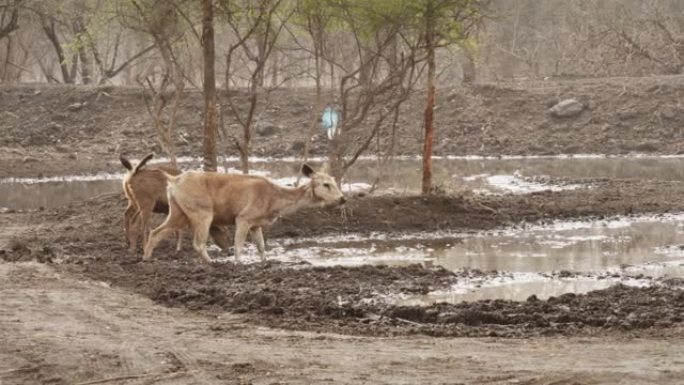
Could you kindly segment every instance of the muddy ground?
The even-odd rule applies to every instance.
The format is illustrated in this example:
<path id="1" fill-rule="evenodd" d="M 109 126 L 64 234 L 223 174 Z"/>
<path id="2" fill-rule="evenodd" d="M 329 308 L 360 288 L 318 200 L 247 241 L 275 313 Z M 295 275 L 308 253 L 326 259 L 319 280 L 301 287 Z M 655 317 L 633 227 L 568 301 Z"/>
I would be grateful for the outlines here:
<path id="1" fill-rule="evenodd" d="M 140 262 L 139 256 L 129 255 L 121 238 L 121 212 L 125 204 L 120 194 L 110 195 L 58 209 L 4 214 L 38 226 L 12 238 L 0 256 L 7 261 L 39 261 L 54 265 L 56 269 L 131 290 L 166 305 L 194 310 L 223 311 L 242 314 L 256 324 L 285 328 L 377 336 L 418 333 L 441 336 L 492 336 L 525 337 L 540 335 L 591 335 L 640 330 L 645 335 L 669 334 L 672 328 L 684 322 L 684 292 L 678 290 L 678 283 L 650 288 L 617 287 L 584 295 L 571 295 L 541 301 L 533 298 L 526 302 L 486 301 L 455 305 L 438 305 L 428 308 L 404 308 L 392 306 L 378 298 L 385 294 L 421 294 L 448 287 L 464 276 L 488 273 L 476 271 L 451 272 L 438 268 L 420 266 L 398 267 L 381 266 L 312 268 L 275 262 L 248 265 L 225 263 L 202 266 L 189 246 L 182 252 L 172 251 L 170 243 L 160 250 L 153 261 Z M 284 219 L 267 232 L 269 239 L 379 231 L 400 232 L 451 230 L 473 231 L 564 218 L 596 218 L 643 213 L 664 213 L 684 210 L 684 182 L 665 182 L 584 180 L 590 188 L 525 195 L 481 196 L 367 197 L 353 199 L 347 206 L 345 216 L 336 208 L 306 210 Z"/>
<path id="2" fill-rule="evenodd" d="M 126 252 L 121 233 L 122 196 L 117 193 L 56 209 L 0 213 L 0 296 L 0 331 L 4 342 L 0 352 L 0 384 L 69 384 L 96 381 L 132 384 L 154 384 L 397 383 L 415 384 L 454 383 L 509 384 L 680 383 L 684 367 L 680 346 L 684 339 L 684 292 L 680 281 L 666 280 L 651 288 L 615 287 L 582 295 L 569 294 L 541 301 L 534 297 L 522 302 L 496 300 L 424 307 L 400 307 L 383 302 L 382 293 L 418 294 L 446 287 L 465 277 L 488 273 L 466 270 L 453 273 L 437 267 L 319 267 L 273 262 L 250 264 L 200 264 L 192 250 L 173 251 L 170 244 L 160 248 L 153 260 L 144 262 Z M 594 217 L 684 210 L 684 183 L 593 180 L 591 189 L 513 196 L 364 197 L 351 200 L 345 220 L 337 209 L 312 210 L 282 221 L 268 232 L 269 238 L 390 230 L 399 232 L 446 229 L 469 231 L 557 218 Z"/>
<path id="3" fill-rule="evenodd" d="M 385 294 L 419 294 L 448 287 L 464 277 L 492 273 L 467 270 L 455 272 L 424 266 L 311 267 L 301 263 L 200 264 L 189 244 L 178 253 L 167 243 L 146 263 L 127 252 L 123 239 L 121 219 L 125 203 L 119 190 L 93 199 L 54 209 L 0 212 L 0 337 L 0 384 L 65 384 L 93 382 L 142 384 L 233 383 L 559 383 L 680 383 L 684 372 L 684 293 L 681 280 L 666 280 L 651 288 L 617 287 L 589 293 L 523 301 L 487 301 L 401 308 L 383 300 Z M 444 91 L 437 112 L 443 129 L 436 153 L 478 155 L 639 152 L 673 154 L 684 148 L 677 97 L 684 88 L 681 78 L 660 78 L 645 82 L 640 79 L 541 85 L 524 91 L 483 85 L 463 91 Z M 589 186 L 575 190 L 503 196 L 458 195 L 353 197 L 342 212 L 338 209 L 304 210 L 275 224 L 266 234 L 271 239 L 354 233 L 452 230 L 468 232 L 572 218 L 590 219 L 619 215 L 684 212 L 684 182 L 596 179 L 555 181 Z M 0 177 L 71 174 L 120 170 L 115 158 L 122 152 L 136 156 L 155 147 L 140 94 L 137 90 L 22 86 L 0 88 Z M 280 92 L 273 110 L 265 113 L 267 119 L 283 118 L 278 132 L 255 141 L 256 155 L 297 155 L 300 126 L 307 121 L 310 94 Z M 198 94 L 190 94 L 181 114 L 181 131 L 188 143 L 179 147 L 182 154 L 197 155 L 201 103 Z M 405 118 L 399 153 L 414 154 L 418 151 L 419 98 Z M 578 118 L 558 120 L 545 113 L 552 101 L 575 96 L 589 106 Z M 325 151 L 325 141 L 318 137 L 313 153 Z"/>
<path id="4" fill-rule="evenodd" d="M 160 306 L 143 297 L 115 287 L 111 288 L 98 282 L 78 279 L 41 263 L 0 264 L 0 324 L 3 335 L 0 350 L 0 383 L 16 385 L 41 384 L 155 384 L 170 385 L 203 384 L 485 384 L 681 384 L 684 357 L 681 336 L 637 338 L 626 337 L 543 337 L 530 339 L 474 338 L 453 339 L 418 336 L 383 338 L 373 338 L 324 333 L 296 332 L 256 327 L 241 315 L 194 312 Z"/>

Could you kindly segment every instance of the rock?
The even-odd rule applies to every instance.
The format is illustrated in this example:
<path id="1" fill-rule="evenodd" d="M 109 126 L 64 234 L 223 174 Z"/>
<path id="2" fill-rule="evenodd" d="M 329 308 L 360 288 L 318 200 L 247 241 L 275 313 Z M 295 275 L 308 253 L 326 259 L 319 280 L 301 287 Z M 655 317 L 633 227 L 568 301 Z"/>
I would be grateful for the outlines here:
<path id="1" fill-rule="evenodd" d="M 617 117 L 621 120 L 626 120 L 635 118 L 639 116 L 639 111 L 633 110 L 622 110 L 617 112 Z"/>
<path id="2" fill-rule="evenodd" d="M 63 121 L 67 119 L 68 119 L 68 114 L 63 112 L 58 112 L 60 113 L 54 113 L 52 116 L 53 121 Z"/>
<path id="3" fill-rule="evenodd" d="M 661 108 L 660 115 L 661 117 L 668 120 L 674 120 L 677 116 L 677 111 L 672 107 L 668 106 Z"/>
<path id="4" fill-rule="evenodd" d="M 73 150 L 65 145 L 60 144 L 55 146 L 55 150 L 58 152 L 63 153 L 67 153 Z"/>
<path id="5" fill-rule="evenodd" d="M 47 128 L 54 131 L 61 131 L 63 128 L 63 126 L 53 121 L 52 121 L 47 124 Z"/>
<path id="6" fill-rule="evenodd" d="M 271 136 L 284 128 L 282 126 L 273 124 L 268 122 L 263 122 L 262 124 L 261 122 L 256 124 L 255 130 L 258 135 L 263 136 Z"/>
<path id="7" fill-rule="evenodd" d="M 640 143 L 634 147 L 635 150 L 641 152 L 654 152 L 659 150 L 663 147 L 661 143 L 657 141 L 646 141 L 648 142 L 644 142 Z"/>
<path id="8" fill-rule="evenodd" d="M 68 107 L 67 105 L 67 110 L 72 111 L 77 111 L 81 109 L 87 105 L 87 102 L 86 102 L 81 103 L 77 102 L 72 104 L 71 103 Z"/>
<path id="9" fill-rule="evenodd" d="M 305 141 L 298 140 L 293 142 L 290 148 L 291 151 L 296 152 L 301 152 L 305 147 Z"/>
<path id="10" fill-rule="evenodd" d="M 576 116 L 582 113 L 586 106 L 574 99 L 565 99 L 555 105 L 549 109 L 549 113 L 553 116 L 563 118 Z"/>

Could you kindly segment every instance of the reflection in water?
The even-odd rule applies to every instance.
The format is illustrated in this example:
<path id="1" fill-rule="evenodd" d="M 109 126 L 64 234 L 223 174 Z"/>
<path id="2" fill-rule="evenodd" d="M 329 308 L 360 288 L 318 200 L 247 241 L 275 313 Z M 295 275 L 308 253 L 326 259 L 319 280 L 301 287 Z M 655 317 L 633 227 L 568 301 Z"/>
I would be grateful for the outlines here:
<path id="1" fill-rule="evenodd" d="M 401 265 L 420 262 L 440 265 L 454 271 L 464 268 L 515 273 L 540 273 L 565 270 L 576 272 L 598 273 L 608 271 L 626 270 L 631 274 L 643 273 L 652 276 L 684 276 L 684 251 L 675 245 L 684 244 L 684 213 L 679 215 L 647 216 L 598 221 L 559 222 L 546 226 L 532 226 L 527 229 L 516 229 L 468 234 L 426 234 L 422 240 L 418 234 L 411 234 L 407 237 L 397 237 L 377 236 L 368 238 L 352 237 L 346 239 L 331 237 L 281 241 L 285 249 L 280 251 L 288 258 L 306 260 L 315 265 L 345 265 L 378 264 Z"/>
<path id="2" fill-rule="evenodd" d="M 615 158 L 533 158 L 511 159 L 435 159 L 433 166 L 433 179 L 437 185 L 444 185 L 448 187 L 465 187 L 493 191 L 503 191 L 492 186 L 491 182 L 496 182 L 503 176 L 518 175 L 523 177 L 544 176 L 558 177 L 574 179 L 593 178 L 684 180 L 684 157 L 656 157 L 652 158 L 638 157 L 617 157 Z M 347 182 L 361 182 L 372 183 L 377 180 L 377 188 L 382 191 L 405 193 L 414 193 L 420 191 L 422 165 L 418 159 L 398 159 L 388 163 L 382 163 L 376 160 L 360 160 L 351 168 L 346 176 Z M 300 165 L 296 162 L 282 162 L 274 161 L 254 164 L 255 169 L 269 172 L 271 177 L 277 177 L 297 175 Z M 238 163 L 227 162 L 227 167 L 239 167 Z M 317 166 L 321 163 L 312 162 Z"/>
<path id="3" fill-rule="evenodd" d="M 625 265 L 632 265 L 658 261 L 666 261 L 672 258 L 657 252 L 656 247 L 660 246 L 684 243 L 684 229 L 681 222 L 651 222 L 629 223 L 623 227 L 611 228 L 597 222 L 595 226 L 579 229 L 551 231 L 541 229 L 497 236 L 481 236 L 465 238 L 451 247 L 434 251 L 431 255 L 439 264 L 451 269 L 457 269 L 463 267 L 514 272 L 543 272 L 555 270 L 563 270 L 589 272 L 603 271 Z"/>
<path id="4" fill-rule="evenodd" d="M 541 176 L 545 175 L 572 179 L 591 178 L 605 178 L 655 180 L 684 180 L 684 158 L 641 158 L 619 157 L 617 158 L 541 158 L 519 159 L 438 159 L 434 161 L 433 178 L 436 184 L 444 184 L 448 186 L 463 186 L 474 189 L 495 190 L 489 183 L 493 176 L 520 174 L 525 177 Z M 420 188 L 420 162 L 413 160 L 398 160 L 387 166 L 374 166 L 374 161 L 367 161 L 351 168 L 348 176 L 349 180 L 371 181 L 382 175 L 377 188 L 384 190 L 392 190 L 402 192 L 417 192 Z"/>
<path id="5" fill-rule="evenodd" d="M 370 239 L 349 239 L 319 238 L 317 243 L 308 239 L 300 243 L 291 243 L 276 253 L 290 259 L 305 260 L 315 265 L 350 265 L 373 264 L 404 265 L 412 263 L 437 264 L 454 271 L 465 269 L 505 272 L 505 274 L 490 274 L 478 280 L 459 280 L 459 286 L 450 291 L 399 299 L 402 304 L 420 304 L 442 301 L 454 302 L 496 298 L 518 300 L 524 300 L 534 293 L 540 299 L 569 292 L 580 293 L 608 287 L 617 283 L 643 285 L 650 281 L 628 278 L 641 274 L 652 277 L 684 277 L 684 230 L 684 214 L 654 217 L 647 216 L 588 222 L 558 222 L 548 226 L 533 226 L 528 229 L 469 234 L 453 234 L 441 239 L 426 236 L 422 241 L 412 236 L 408 239 L 375 236 Z M 588 276 L 568 278 L 548 277 L 546 273 L 563 270 L 588 273 Z"/>
<path id="6" fill-rule="evenodd" d="M 435 184 L 448 188 L 466 188 L 487 192 L 525 192 L 562 187 L 535 183 L 529 184 L 523 177 L 545 176 L 569 178 L 624 178 L 674 180 L 684 180 L 684 158 L 658 157 L 654 158 L 640 157 L 618 157 L 614 158 L 530 158 L 508 159 L 435 159 L 433 172 Z M 74 181 L 60 181 L 60 177 L 40 179 L 19 179 L 20 183 L 13 178 L 0 180 L 0 206 L 15 209 L 46 207 L 55 207 L 79 199 L 86 199 L 106 192 L 114 192 L 120 189 L 117 182 L 123 173 L 76 176 Z M 399 159 L 387 164 L 367 159 L 358 161 L 346 176 L 346 183 L 377 183 L 377 192 L 414 193 L 420 190 L 421 162 L 414 159 Z M 291 178 L 299 173 L 300 163 L 290 158 L 286 161 L 273 160 L 253 163 L 253 173 L 274 178 Z M 233 161 L 221 163 L 228 170 L 237 171 L 239 164 Z M 185 168 L 199 168 L 201 163 L 194 161 L 185 164 Z M 562 188 L 577 188 L 581 185 L 570 185 Z M 111 186 L 110 190 L 106 191 L 104 186 Z M 312 162 L 316 167 L 321 163 Z"/>
<path id="7" fill-rule="evenodd" d="M 0 207 L 5 207 L 16 209 L 54 208 L 74 202 L 86 200 L 100 195 L 121 192 L 121 182 L 118 180 L 98 180 L 93 181 L 52 182 L 35 184 L 9 183 L 0 183 Z"/>
<path id="8" fill-rule="evenodd" d="M 592 273 L 611 271 L 652 276 L 669 276 L 684 277 L 684 251 L 678 245 L 684 244 L 684 214 L 657 218 L 623 219 L 612 221 L 562 223 L 546 227 L 532 227 L 525 230 L 507 230 L 493 233 L 453 234 L 440 239 L 433 234 L 422 236 L 415 234 L 409 239 L 394 239 L 384 236 L 362 239 L 317 239 L 296 243 L 283 241 L 271 251 L 280 258 L 305 260 L 315 265 L 405 264 L 414 263 L 437 264 L 453 270 L 465 268 L 487 271 L 505 271 L 513 274 L 514 280 L 493 285 L 489 282 L 474 283 L 447 293 L 435 293 L 423 298 L 418 297 L 404 300 L 421 302 L 439 300 L 453 301 L 492 298 L 524 299 L 533 294 L 541 298 L 566 292 L 582 292 L 612 285 L 623 278 L 599 280 L 590 278 L 550 279 L 538 273 L 563 270 Z M 492 182 L 504 179 L 491 176 L 510 175 L 532 176 L 543 175 L 570 178 L 623 178 L 684 180 L 684 158 L 539 158 L 535 159 L 440 159 L 435 161 L 435 181 L 456 186 L 460 185 L 475 189 L 497 189 Z M 86 176 L 77 181 L 24 184 L 0 179 L 0 207 L 20 209 L 58 206 L 104 194 L 121 192 L 120 180 L 96 180 Z M 362 160 L 353 168 L 347 178 L 348 182 L 378 182 L 378 188 L 388 191 L 403 192 L 418 192 L 420 181 L 420 162 L 415 160 L 398 160 L 389 165 L 380 166 L 375 160 Z M 298 162 L 275 162 L 256 163 L 257 170 L 273 178 L 296 175 L 299 170 Z"/>
<path id="9" fill-rule="evenodd" d="M 518 301 L 524 301 L 533 295 L 540 299 L 546 299 L 552 296 L 558 296 L 565 293 L 573 293 L 580 294 L 595 290 L 605 289 L 619 283 L 628 285 L 641 286 L 649 284 L 646 280 L 623 279 L 605 279 L 583 278 L 559 279 L 545 279 L 541 279 L 526 281 L 512 281 L 506 284 L 481 286 L 476 288 L 467 288 L 445 292 L 437 292 L 423 295 L 399 297 L 392 302 L 398 305 L 411 306 L 443 302 L 454 303 L 465 301 L 474 301 L 490 299 L 498 299 Z"/>

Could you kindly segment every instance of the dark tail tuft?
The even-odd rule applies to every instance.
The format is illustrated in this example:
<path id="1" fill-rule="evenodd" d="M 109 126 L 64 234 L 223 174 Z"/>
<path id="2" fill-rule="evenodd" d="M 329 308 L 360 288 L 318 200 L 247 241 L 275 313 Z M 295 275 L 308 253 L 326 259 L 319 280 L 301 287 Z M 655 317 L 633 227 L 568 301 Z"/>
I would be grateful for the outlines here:
<path id="1" fill-rule="evenodd" d="M 146 155 L 135 167 L 132 171 L 132 174 L 134 174 L 145 165 L 148 161 L 154 157 L 154 153 L 149 153 L 151 154 Z"/>
<path id="2" fill-rule="evenodd" d="M 124 154 L 121 154 L 119 158 L 122 164 L 126 169 L 130 171 L 133 167 L 129 160 L 122 155 Z"/>

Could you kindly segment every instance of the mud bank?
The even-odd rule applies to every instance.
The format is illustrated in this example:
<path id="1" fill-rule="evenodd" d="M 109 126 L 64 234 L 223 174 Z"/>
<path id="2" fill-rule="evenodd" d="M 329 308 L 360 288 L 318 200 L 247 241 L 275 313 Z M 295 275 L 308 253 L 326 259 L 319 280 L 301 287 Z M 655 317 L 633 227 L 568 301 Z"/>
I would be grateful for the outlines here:
<path id="1" fill-rule="evenodd" d="M 540 223 L 559 219 L 582 218 L 586 219 L 645 213 L 653 214 L 684 211 L 684 182 L 668 181 L 607 180 L 581 180 L 588 188 L 517 195 L 483 196 L 479 195 L 449 196 L 371 196 L 351 198 L 342 211 L 337 208 L 311 209 L 303 210 L 280 220 L 266 232 L 268 238 L 291 238 L 353 233 L 368 234 L 375 231 L 396 232 L 449 230 L 470 231 L 487 230 L 503 226 L 514 226 L 533 222 Z M 9 223 L 14 219 L 31 222 L 31 227 L 15 238 L 13 253 L 5 250 L 5 259 L 22 260 L 38 257 L 48 260 L 73 255 L 89 255 L 114 259 L 125 257 L 122 229 L 122 214 L 126 204 L 122 194 L 118 192 L 54 209 L 20 212 L 11 211 L 2 214 Z M 156 223 L 161 222 L 162 216 L 155 216 Z"/>
<path id="2" fill-rule="evenodd" d="M 214 384 L 300 384 L 323 383 L 348 384 L 447 384 L 457 380 L 470 384 L 532 384 L 569 383 L 680 384 L 683 366 L 680 337 L 662 338 L 625 338 L 623 333 L 610 337 L 552 337 L 524 339 L 483 338 L 449 339 L 420 336 L 385 338 L 353 337 L 322 333 L 277 330 L 255 326 L 241 315 L 203 313 L 161 306 L 128 290 L 109 287 L 95 281 L 75 279 L 72 274 L 61 274 L 49 265 L 31 263 L 0 263 L 0 296 L 7 311 L 0 311 L 3 339 L 0 349 L 0 382 L 21 385 L 48 384 L 114 383 L 178 385 L 191 383 Z"/>
<path id="3" fill-rule="evenodd" d="M 239 313 L 257 324 L 276 327 L 366 335 L 423 334 L 442 336 L 495 336 L 518 337 L 553 334 L 572 335 L 590 335 L 612 333 L 634 333 L 638 335 L 667 335 L 681 329 L 684 295 L 677 284 L 640 288 L 620 286 L 583 295 L 568 295 L 545 300 L 511 301 L 481 301 L 452 305 L 441 304 L 428 307 L 395 307 L 381 298 L 388 294 L 420 294 L 445 289 L 469 275 L 486 273 L 475 271 L 450 272 L 440 268 L 367 266 L 359 267 L 316 267 L 269 262 L 258 264 L 221 263 L 208 266 L 200 265 L 189 246 L 176 254 L 169 243 L 158 249 L 152 261 L 141 263 L 138 258 L 128 255 L 122 237 L 121 215 L 125 205 L 119 193 L 56 209 L 27 212 L 6 212 L 0 219 L 19 228 L 0 252 L 0 257 L 7 261 L 37 260 L 51 264 L 61 271 L 100 281 L 144 295 L 166 305 L 216 313 L 226 312 Z M 343 217 L 337 209 L 307 210 L 286 219 L 267 231 L 268 238 L 277 238 L 352 233 L 428 231 L 456 229 L 464 232 L 567 218 L 601 217 L 642 213 L 662 213 L 684 210 L 684 182 L 669 182 L 592 180 L 589 188 L 525 195 L 480 196 L 370 197 L 352 199 Z"/>
<path id="4" fill-rule="evenodd" d="M 246 265 L 223 264 L 200 266 L 193 262 L 160 260 L 149 263 L 113 263 L 96 259 L 82 264 L 61 267 L 67 271 L 129 289 L 169 306 L 208 311 L 215 314 L 226 312 L 244 314 L 247 319 L 259 325 L 290 329 L 374 336 L 406 334 L 425 334 L 435 336 L 480 336 L 525 337 L 541 335 L 591 335 L 621 332 L 631 332 L 656 335 L 669 333 L 668 329 L 684 323 L 684 291 L 679 289 L 680 282 L 645 288 L 618 286 L 581 295 L 567 294 L 542 301 L 533 296 L 524 302 L 493 300 L 466 302 L 454 305 L 441 304 L 425 307 L 404 307 L 387 304 L 379 297 L 385 294 L 407 294 L 424 293 L 456 283 L 459 278 L 486 273 L 475 271 L 452 273 L 440 268 L 427 268 L 417 265 L 404 267 L 367 266 L 352 268 L 333 267 L 325 268 L 286 267 L 271 263 Z"/>

